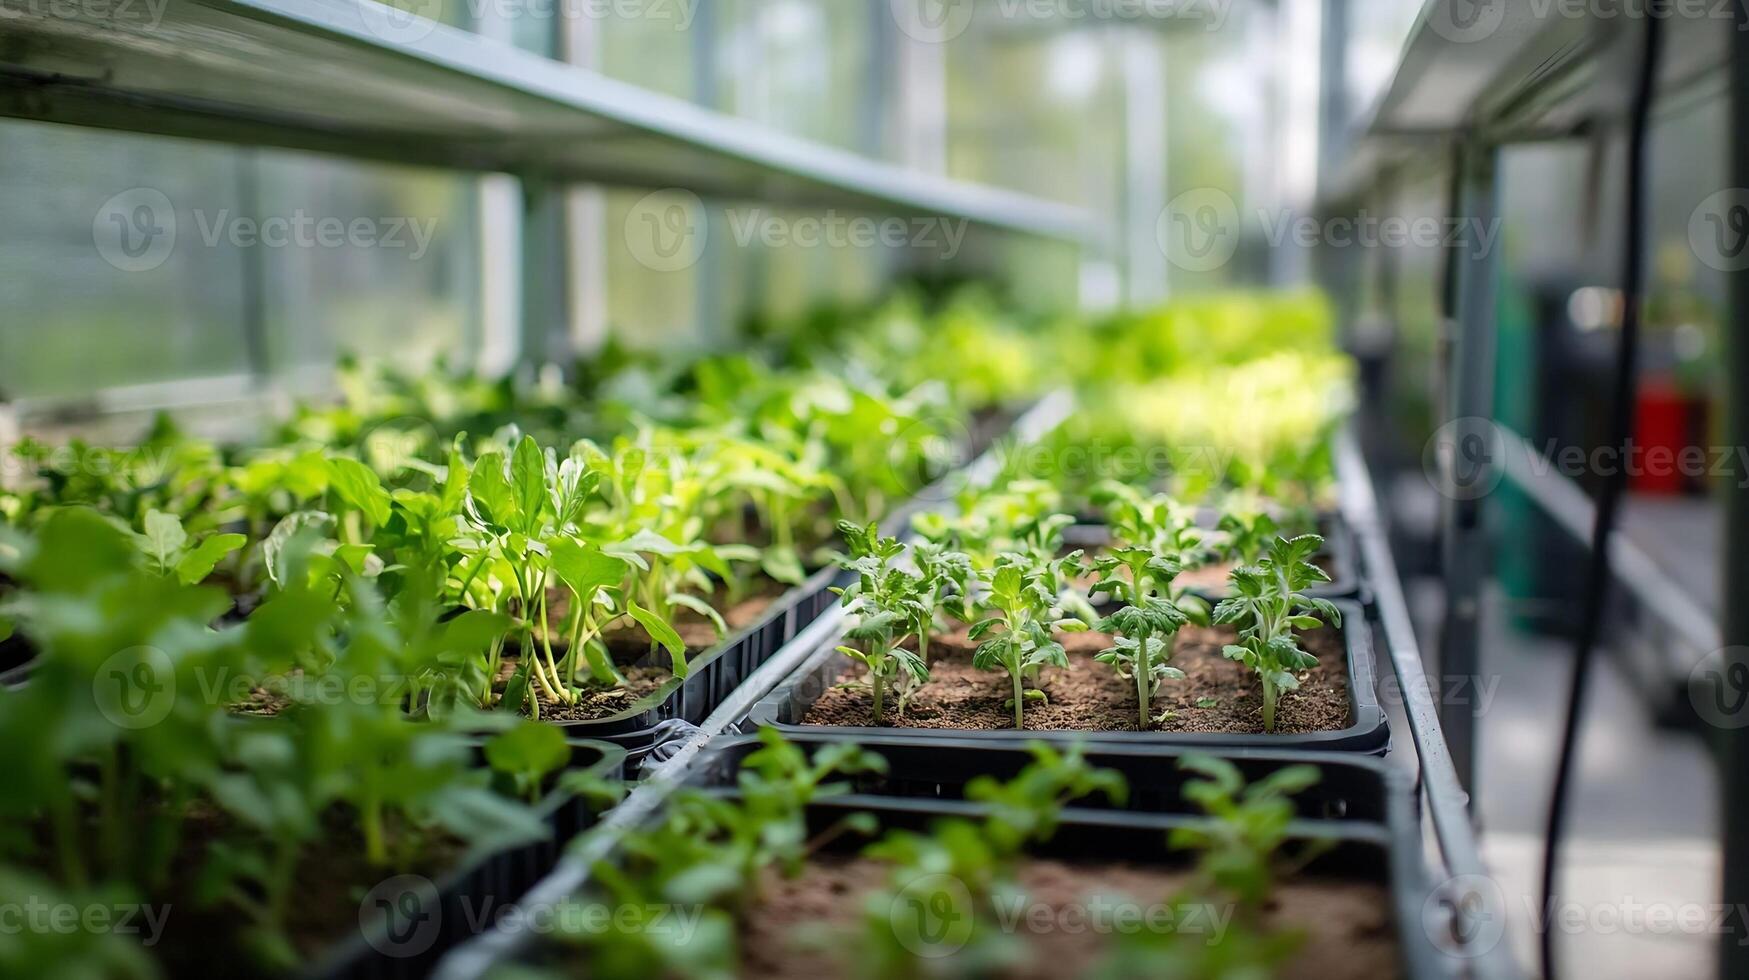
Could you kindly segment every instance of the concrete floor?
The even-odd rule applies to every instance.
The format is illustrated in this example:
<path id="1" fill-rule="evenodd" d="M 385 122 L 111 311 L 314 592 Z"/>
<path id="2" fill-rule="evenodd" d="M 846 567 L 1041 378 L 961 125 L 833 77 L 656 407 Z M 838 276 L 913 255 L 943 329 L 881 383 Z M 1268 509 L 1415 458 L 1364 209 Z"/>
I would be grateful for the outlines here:
<path id="1" fill-rule="evenodd" d="M 1710 978 L 1716 942 L 1711 930 L 1718 886 L 1716 780 L 1708 756 L 1696 736 L 1656 728 L 1610 658 L 1601 657 L 1590 693 L 1557 906 L 1558 960 L 1563 978 Z M 1528 634 L 1509 626 L 1504 596 L 1490 591 L 1484 628 L 1478 791 L 1483 849 L 1507 911 L 1509 938 L 1528 975 L 1536 975 L 1535 925 L 1540 918 L 1538 888 L 1543 830 L 1571 659 L 1571 641 Z"/>

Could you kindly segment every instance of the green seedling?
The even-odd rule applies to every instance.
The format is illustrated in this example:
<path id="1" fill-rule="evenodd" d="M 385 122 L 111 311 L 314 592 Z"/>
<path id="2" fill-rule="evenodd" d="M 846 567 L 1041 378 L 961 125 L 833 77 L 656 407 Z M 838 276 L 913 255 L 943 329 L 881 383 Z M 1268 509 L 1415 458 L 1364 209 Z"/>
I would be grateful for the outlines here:
<path id="1" fill-rule="evenodd" d="M 1080 551 L 1042 564 L 1025 555 L 1010 553 L 998 556 L 993 567 L 981 574 L 987 589 L 979 604 L 980 614 L 987 616 L 972 626 L 968 637 L 979 644 L 972 660 L 976 669 L 1005 671 L 1011 679 L 1013 696 L 1010 700 L 1016 729 L 1024 728 L 1023 708 L 1027 700 L 1045 701 L 1044 691 L 1025 688 L 1025 680 L 1034 677 L 1042 666 L 1066 667 L 1068 663 L 1063 646 L 1054 639 L 1054 633 L 1085 631 L 1088 625 L 1080 619 L 1056 616 L 1058 596 L 1052 585 L 1074 575 L 1071 569 L 1080 568 Z"/>
<path id="2" fill-rule="evenodd" d="M 1170 665 L 1175 635 L 1190 619 L 1169 596 L 1172 579 L 1180 572 L 1177 558 L 1134 547 L 1117 549 L 1096 559 L 1093 565 L 1103 578 L 1090 591 L 1121 597 L 1122 606 L 1099 621 L 1095 629 L 1116 635 L 1114 646 L 1098 654 L 1095 659 L 1113 667 L 1135 683 L 1138 700 L 1138 731 L 1148 730 L 1154 693 L 1162 680 L 1184 678 L 1183 671 Z"/>
<path id="3" fill-rule="evenodd" d="M 1297 673 L 1317 666 L 1317 659 L 1299 645 L 1294 630 L 1314 629 L 1326 622 L 1335 627 L 1341 624 L 1340 611 L 1329 601 L 1308 596 L 1301 590 L 1330 579 L 1311 559 L 1321 548 L 1324 540 L 1316 535 L 1303 535 L 1293 538 L 1277 538 L 1257 565 L 1235 568 L 1229 577 L 1232 595 L 1218 604 L 1214 612 L 1214 622 L 1239 627 L 1240 642 L 1223 647 L 1223 655 L 1256 671 L 1263 690 L 1262 716 L 1265 732 L 1274 732 L 1279 694 L 1299 688 Z"/>
<path id="4" fill-rule="evenodd" d="M 864 528 L 845 521 L 838 526 L 850 552 L 839 564 L 856 574 L 856 580 L 844 588 L 833 588 L 853 621 L 844 635 L 856 645 L 840 645 L 837 651 L 867 667 L 873 705 L 873 722 L 878 725 L 884 721 L 885 695 L 890 686 L 900 686 L 902 711 L 909 692 L 928 681 L 927 640 L 939 600 L 942 572 L 953 564 L 940 553 L 930 554 L 916 570 L 904 566 L 905 546 L 894 537 L 881 537 L 875 524 Z M 916 635 L 920 649 L 914 652 L 903 644 L 910 637 Z"/>

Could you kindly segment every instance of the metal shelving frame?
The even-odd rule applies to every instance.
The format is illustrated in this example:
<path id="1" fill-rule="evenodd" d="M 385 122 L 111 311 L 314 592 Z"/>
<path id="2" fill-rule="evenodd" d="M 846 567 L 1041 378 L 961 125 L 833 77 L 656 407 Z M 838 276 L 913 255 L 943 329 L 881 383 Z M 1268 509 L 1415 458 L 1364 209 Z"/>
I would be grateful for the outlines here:
<path id="1" fill-rule="evenodd" d="M 0 117 L 297 151 L 479 174 L 483 238 L 480 274 L 484 370 L 557 361 L 601 341 L 606 309 L 578 297 L 602 292 L 605 270 L 576 240 L 600 242 L 606 231 L 599 187 L 686 190 L 713 204 L 745 203 L 896 217 L 962 220 L 989 235 L 1041 238 L 1084 248 L 1097 239 L 1093 220 L 1079 207 L 940 175 L 941 160 L 876 158 L 871 129 L 855 151 L 802 138 L 710 108 L 708 87 L 690 102 L 593 72 L 599 29 L 587 16 L 564 18 L 555 31 L 553 58 L 514 47 L 510 22 L 489 8 L 465 31 L 368 0 L 156 0 L 150 3 L 52 3 L 45 0 L 0 0 Z M 217 435 L 242 425 L 239 409 L 274 404 L 300 393 L 256 356 L 244 373 L 176 383 L 173 401 Z M 23 421 L 39 426 L 133 411 L 153 385 L 0 405 L 0 431 Z M 699 322 L 713 323 L 717 263 L 709 249 L 699 263 Z M 883 3 L 870 21 L 875 44 L 893 47 L 897 28 Z M 709 5 L 692 26 L 695 38 L 708 38 Z M 874 127 L 879 107 L 865 99 L 858 113 Z M 895 80 L 906 93 L 914 85 L 909 73 Z"/>
<path id="2" fill-rule="evenodd" d="M 1391 185 L 1393 176 L 1431 166 L 1453 168 L 1450 218 L 1487 218 L 1493 214 L 1498 192 L 1495 163 L 1502 146 L 1536 140 L 1578 137 L 1621 123 L 1628 110 L 1635 19 L 1608 5 L 1548 5 L 1427 0 L 1408 38 L 1392 81 L 1363 123 L 1322 204 L 1337 213 L 1365 203 L 1372 188 Z M 1740 5 L 1710 7 L 1699 17 L 1692 6 L 1667 9 L 1655 115 L 1722 90 L 1729 103 L 1727 187 L 1749 187 L 1749 12 Z M 1447 419 L 1492 419 L 1493 273 L 1484 263 L 1454 261 L 1447 271 L 1448 318 L 1443 346 Z M 1721 658 L 1721 669 L 1749 669 L 1749 604 L 1728 601 L 1717 634 L 1695 620 L 1696 606 L 1638 550 L 1618 538 L 1611 556 L 1617 585 L 1655 625 L 1653 643 L 1673 641 L 1695 653 Z M 1437 674 L 1473 674 L 1478 662 L 1475 601 L 1487 569 L 1479 499 L 1465 502 L 1448 493 L 1440 529 L 1449 602 L 1439 641 Z M 1732 907 L 1749 897 L 1749 727 L 1717 732 L 1724 803 L 1724 901 Z M 1556 474 L 1535 474 L 1522 440 L 1501 429 L 1500 458 L 1481 461 L 1499 469 L 1560 525 L 1589 545 L 1590 502 L 1576 486 Z M 1729 273 L 1732 330 L 1728 331 L 1727 432 L 1734 445 L 1749 435 L 1749 312 L 1749 270 Z M 1732 473 L 1734 489 L 1725 494 L 1724 596 L 1749 593 L 1749 492 L 1740 489 L 1749 473 Z M 1474 717 L 1469 706 L 1443 706 L 1440 715 L 1461 785 L 1473 788 Z M 1749 951 L 1728 934 L 1720 940 L 1720 976 L 1749 976 Z M 1720 22 L 1719 10 L 1728 10 L 1734 20 Z"/>
<path id="3" fill-rule="evenodd" d="M 788 134 L 508 45 L 494 38 L 402 14 L 371 0 L 164 0 L 161 17 L 136 21 L 109 12 L 117 6 L 0 0 L 7 45 L 0 47 L 0 115 L 130 131 L 315 151 L 359 158 L 642 188 L 682 188 L 713 198 L 956 218 L 996 229 L 1071 241 L 1083 240 L 1091 231 L 1080 209 L 1009 191 L 923 173 Z"/>

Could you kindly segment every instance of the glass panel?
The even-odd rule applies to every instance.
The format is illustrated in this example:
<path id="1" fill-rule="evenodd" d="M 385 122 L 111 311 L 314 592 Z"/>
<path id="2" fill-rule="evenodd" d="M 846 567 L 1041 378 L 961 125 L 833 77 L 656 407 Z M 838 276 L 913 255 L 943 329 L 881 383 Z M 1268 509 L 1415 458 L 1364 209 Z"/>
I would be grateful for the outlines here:
<path id="1" fill-rule="evenodd" d="M 241 327 L 244 302 L 243 255 L 233 244 L 207 233 L 239 213 L 239 152 L 223 146 L 34 123 L 0 122 L 0 196 L 6 200 L 6 224 L 0 242 L 0 388 L 5 397 L 75 395 L 110 386 L 245 372 L 249 368 Z"/>
<path id="2" fill-rule="evenodd" d="M 696 86 L 693 65 L 694 30 L 703 29 L 708 11 L 699 6 L 690 19 L 684 13 L 690 9 L 686 3 L 677 2 L 668 6 L 675 12 L 671 17 L 655 16 L 661 9 L 653 9 L 650 17 L 606 17 L 590 22 L 599 39 L 597 47 L 597 70 L 610 77 L 642 86 L 648 89 L 684 99 L 694 99 Z"/>
<path id="3" fill-rule="evenodd" d="M 391 357 L 401 365 L 419 367 L 441 353 L 462 354 L 476 317 L 478 252 L 473 211 L 475 180 L 447 173 L 358 164 L 326 158 L 272 152 L 257 159 L 260 242 L 250 250 L 263 275 L 269 363 L 276 372 L 329 364 L 340 354 Z"/>
<path id="4" fill-rule="evenodd" d="M 715 107 L 795 135 L 855 150 L 871 149 L 879 142 L 875 118 L 863 101 L 871 79 L 872 16 L 869 5 L 832 0 L 729 0 L 718 5 Z"/>

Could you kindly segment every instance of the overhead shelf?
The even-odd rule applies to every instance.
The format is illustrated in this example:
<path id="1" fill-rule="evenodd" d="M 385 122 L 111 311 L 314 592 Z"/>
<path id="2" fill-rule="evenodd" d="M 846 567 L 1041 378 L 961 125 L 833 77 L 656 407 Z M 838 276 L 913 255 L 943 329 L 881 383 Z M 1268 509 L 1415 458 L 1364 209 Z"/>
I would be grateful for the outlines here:
<path id="1" fill-rule="evenodd" d="M 1477 130 L 1485 137 L 1511 139 L 1570 133 L 1587 123 L 1618 118 L 1627 113 L 1641 21 L 1622 14 L 1615 5 L 1562 3 L 1475 3 L 1471 0 L 1428 0 L 1412 31 L 1395 74 L 1372 119 L 1369 134 L 1386 137 Z M 1659 94 L 1671 97 L 1722 68 L 1728 60 L 1728 40 L 1734 28 L 1730 6 L 1676 4 L 1665 18 Z"/>
<path id="2" fill-rule="evenodd" d="M 1499 143 L 1567 136 L 1626 117 L 1637 58 L 1640 21 L 1620 13 L 1617 5 L 1587 3 L 1427 0 L 1411 31 L 1389 85 L 1357 129 L 1350 156 L 1339 169 L 1331 198 L 1371 185 L 1380 168 L 1401 163 L 1452 137 Z M 1664 100 L 1679 97 L 1711 79 L 1722 84 L 1733 24 L 1729 5 L 1675 5 L 1664 21 L 1659 94 Z"/>
<path id="3" fill-rule="evenodd" d="M 965 219 L 981 225 L 1058 239 L 1086 240 L 1091 223 L 1080 209 L 1018 193 L 927 175 L 789 135 L 430 21 L 411 18 L 369 0 L 165 0 L 159 4 L 58 4 L 0 0 L 0 115 L 155 134 L 333 153 L 369 159 L 647 188 L 686 188 L 707 197 Z"/>

